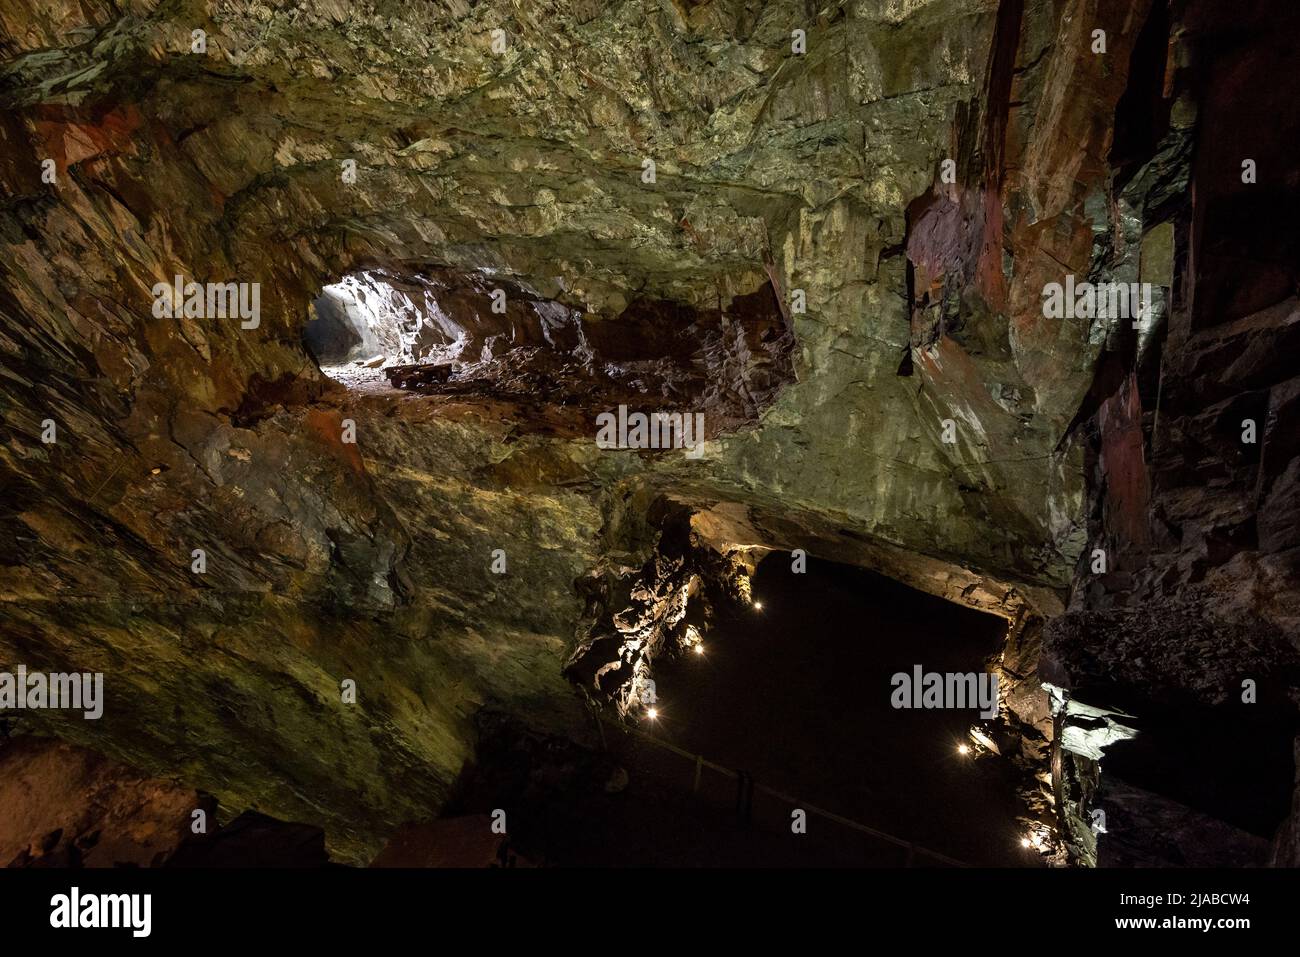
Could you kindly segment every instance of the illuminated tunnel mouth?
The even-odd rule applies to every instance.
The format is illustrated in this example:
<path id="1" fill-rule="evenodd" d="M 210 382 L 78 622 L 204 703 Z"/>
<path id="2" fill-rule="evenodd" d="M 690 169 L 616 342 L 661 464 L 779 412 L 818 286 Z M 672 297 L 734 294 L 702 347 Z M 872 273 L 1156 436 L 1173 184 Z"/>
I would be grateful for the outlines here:
<path id="1" fill-rule="evenodd" d="M 535 409 L 566 410 L 589 424 L 592 416 L 624 405 L 637 412 L 703 413 L 708 436 L 754 424 L 794 375 L 791 357 L 794 339 L 770 285 L 731 299 L 722 309 L 699 309 L 684 303 L 636 298 L 616 316 L 600 316 L 540 295 L 521 282 L 490 274 L 426 267 L 404 272 L 376 268 L 351 273 L 321 290 L 303 332 L 303 343 L 324 374 L 354 391 L 504 400 Z"/>
<path id="2" fill-rule="evenodd" d="M 417 272 L 405 275 L 382 269 L 354 272 L 324 287 L 312 306 L 312 315 L 303 331 L 303 343 L 326 375 L 351 388 L 360 389 L 386 382 L 385 369 L 416 364 L 442 365 L 460 361 L 471 341 L 470 328 L 452 318 L 441 304 L 449 293 L 448 287 Z"/>

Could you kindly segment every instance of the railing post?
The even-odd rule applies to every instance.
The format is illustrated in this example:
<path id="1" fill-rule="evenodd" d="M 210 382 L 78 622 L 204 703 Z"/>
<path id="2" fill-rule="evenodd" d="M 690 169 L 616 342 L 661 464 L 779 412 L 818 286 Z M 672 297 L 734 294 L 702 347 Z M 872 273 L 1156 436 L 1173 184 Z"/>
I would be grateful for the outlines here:
<path id="1" fill-rule="evenodd" d="M 839 824 L 906 850 L 906 868 L 916 867 L 917 852 L 953 867 L 965 867 L 969 865 L 886 833 L 801 801 L 784 793 L 756 783 L 747 771 L 731 771 L 709 762 L 710 768 L 735 777 L 737 782 L 736 803 L 737 818 L 742 827 L 751 827 L 753 819 L 753 794 L 757 789 L 789 805 L 806 808 L 808 813 L 815 814 Z M 637 728 L 615 725 L 630 734 L 687 759 L 694 758 L 695 768 L 691 793 L 699 794 L 704 760 L 702 755 L 691 753 L 661 740 Z M 604 721 L 597 715 L 602 748 L 608 748 L 603 727 Z"/>
<path id="2" fill-rule="evenodd" d="M 737 773 L 737 787 L 736 808 L 738 819 L 742 825 L 748 826 L 752 819 L 753 780 L 747 772 L 741 771 Z"/>

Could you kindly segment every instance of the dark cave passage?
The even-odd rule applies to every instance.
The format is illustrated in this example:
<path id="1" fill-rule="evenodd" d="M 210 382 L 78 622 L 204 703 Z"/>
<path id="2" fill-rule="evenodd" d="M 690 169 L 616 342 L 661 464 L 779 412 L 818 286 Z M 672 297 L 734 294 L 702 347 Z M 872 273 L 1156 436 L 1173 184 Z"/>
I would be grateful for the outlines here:
<path id="1" fill-rule="evenodd" d="M 790 554 L 774 553 L 761 562 L 752 583 L 753 599 L 762 606 L 722 617 L 702 642 L 705 651 L 657 661 L 654 671 L 660 704 L 653 732 L 681 748 L 750 774 L 755 780 L 833 812 L 973 864 L 1029 865 L 1037 856 L 1021 847 L 1024 828 L 1017 825 L 1013 773 L 1008 763 L 976 746 L 967 733 L 981 720 L 977 709 L 895 709 L 891 676 L 922 666 L 925 672 L 980 673 L 999 648 L 1006 622 L 920 592 L 864 569 L 809 559 L 806 574 L 792 573 Z M 809 828 L 838 831 L 839 827 L 810 815 Z"/>
<path id="2" fill-rule="evenodd" d="M 456 818 L 511 807 L 511 842 L 523 859 L 555 866 L 948 867 L 961 863 L 982 866 L 1039 866 L 1044 862 L 1020 803 L 1027 771 L 995 753 L 1013 738 L 996 719 L 997 693 L 985 682 L 983 702 L 913 699 L 913 708 L 897 708 L 896 674 L 979 675 L 1005 646 L 1006 621 L 927 594 L 856 566 L 812 559 L 796 574 L 790 553 L 770 553 L 754 567 L 746 558 L 687 547 L 688 527 L 669 521 L 657 555 L 611 602 L 618 613 L 595 624 L 596 641 L 571 661 L 572 678 L 605 702 L 588 747 L 534 733 L 499 716 L 484 715 L 475 758 L 464 770 L 445 815 Z M 741 812 L 739 772 L 754 782 L 747 814 Z M 792 828 L 797 808 L 806 808 L 806 830 Z M 637 654 L 653 647 L 651 668 Z M 685 608 L 673 603 L 689 592 Z"/>
<path id="3" fill-rule="evenodd" d="M 1233 827 L 1256 840 L 1238 839 L 1261 850 L 1283 824 L 1290 807 L 1294 779 L 1293 744 L 1297 730 L 1295 719 L 1285 708 L 1230 700 L 1218 708 L 1146 706 L 1150 713 L 1131 720 L 1137 735 L 1109 746 L 1102 760 L 1097 806 L 1106 814 L 1108 833 L 1121 832 L 1099 842 L 1101 866 L 1149 864 L 1123 831 L 1138 810 L 1161 821 L 1167 833 L 1198 831 L 1201 844 L 1211 845 L 1211 835 Z"/>

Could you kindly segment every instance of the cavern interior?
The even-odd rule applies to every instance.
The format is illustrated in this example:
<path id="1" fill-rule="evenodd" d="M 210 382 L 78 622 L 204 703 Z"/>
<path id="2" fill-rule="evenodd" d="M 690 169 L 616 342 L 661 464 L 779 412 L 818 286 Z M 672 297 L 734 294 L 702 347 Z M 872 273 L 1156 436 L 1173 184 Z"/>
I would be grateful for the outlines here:
<path id="1" fill-rule="evenodd" d="M 1300 865 L 1300 224 L 1300 3 L 1203 0 L 351 0 L 0 0 L 0 864 L 14 869 L 811 867 L 905 869 L 1291 868 Z"/>

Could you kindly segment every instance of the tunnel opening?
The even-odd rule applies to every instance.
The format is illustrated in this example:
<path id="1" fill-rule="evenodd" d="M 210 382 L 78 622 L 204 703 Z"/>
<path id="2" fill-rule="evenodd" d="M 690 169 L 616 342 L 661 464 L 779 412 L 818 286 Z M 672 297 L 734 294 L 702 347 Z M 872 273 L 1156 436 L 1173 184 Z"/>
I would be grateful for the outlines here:
<path id="1" fill-rule="evenodd" d="M 325 375 L 357 393 L 453 396 L 465 400 L 503 400 L 544 414 L 551 425 L 589 427 L 592 416 L 621 407 L 644 412 L 700 413 L 709 437 L 754 424 L 794 375 L 791 357 L 794 339 L 770 284 L 711 309 L 648 297 L 633 298 L 616 316 L 600 315 L 542 295 L 523 282 L 483 272 L 461 272 L 426 266 L 403 271 L 372 269 L 352 273 L 325 287 L 312 305 L 302 341 Z"/>
<path id="2" fill-rule="evenodd" d="M 1048 837 L 1022 802 L 1026 774 L 1015 735 L 1001 713 L 997 676 L 1008 635 L 1008 620 L 920 591 L 862 567 L 757 547 L 718 552 L 688 534 L 689 517 L 665 523 L 658 551 L 631 582 L 600 585 L 597 603 L 607 608 L 569 663 L 569 676 L 592 695 L 599 712 L 624 722 L 603 737 L 628 775 L 629 803 L 650 792 L 698 822 L 700 814 L 722 814 L 740 799 L 741 777 L 750 782 L 747 816 L 731 844 L 710 834 L 711 852 L 727 863 L 750 864 L 759 845 L 770 860 L 793 864 L 897 866 L 917 862 L 922 850 L 899 856 L 907 845 L 935 853 L 929 862 L 1035 867 L 1049 850 Z M 693 852 L 673 822 L 662 822 L 662 844 L 684 841 L 675 851 L 655 850 L 656 862 L 690 864 Z M 802 807 L 808 817 L 806 831 L 791 831 L 791 814 Z M 895 836 L 899 843 L 862 837 L 873 831 Z M 550 836 L 568 848 L 561 828 Z M 621 840 L 613 824 L 605 840 Z M 961 683 L 970 694 L 950 694 Z"/>
<path id="3" fill-rule="evenodd" d="M 803 572 L 789 553 L 773 552 L 763 558 L 751 580 L 749 606 L 730 607 L 689 651 L 658 662 L 656 733 L 687 751 L 708 756 L 819 807 L 970 863 L 1025 866 L 1036 859 L 1021 846 L 1027 830 L 1019 821 L 1013 769 L 987 751 L 997 734 L 976 701 L 932 700 L 920 707 L 915 675 L 987 675 L 1003 645 L 1005 620 L 926 594 L 869 570 L 808 557 Z"/>

